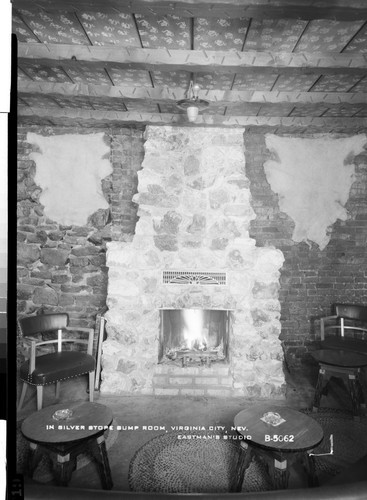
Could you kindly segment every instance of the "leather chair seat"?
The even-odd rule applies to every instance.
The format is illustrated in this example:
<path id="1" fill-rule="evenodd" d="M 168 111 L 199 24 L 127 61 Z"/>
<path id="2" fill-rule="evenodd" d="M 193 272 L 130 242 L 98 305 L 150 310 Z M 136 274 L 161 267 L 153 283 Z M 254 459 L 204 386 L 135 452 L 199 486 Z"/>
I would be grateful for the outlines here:
<path id="1" fill-rule="evenodd" d="M 61 380 L 79 376 L 82 372 L 87 373 L 95 370 L 95 360 L 93 356 L 82 352 L 74 351 L 65 351 L 39 356 L 36 359 L 36 367 L 33 373 L 29 376 L 29 361 L 24 362 L 20 369 L 20 378 L 24 381 L 34 385 L 44 385 L 54 383 Z"/>

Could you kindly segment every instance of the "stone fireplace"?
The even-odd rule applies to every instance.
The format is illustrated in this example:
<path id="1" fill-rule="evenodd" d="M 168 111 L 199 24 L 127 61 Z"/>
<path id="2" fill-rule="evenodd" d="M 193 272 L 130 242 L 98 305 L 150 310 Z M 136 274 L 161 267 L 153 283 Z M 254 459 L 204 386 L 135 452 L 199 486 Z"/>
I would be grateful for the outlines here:
<path id="1" fill-rule="evenodd" d="M 135 234 L 130 241 L 110 242 L 107 253 L 108 287 L 107 338 L 103 345 L 101 391 L 105 393 L 132 393 L 166 395 L 184 395 L 282 397 L 284 393 L 283 354 L 280 340 L 279 270 L 284 261 L 282 252 L 272 247 L 257 247 L 248 232 L 250 221 L 254 218 L 243 150 L 243 130 L 235 129 L 176 127 L 147 127 L 143 167 L 139 174 L 138 193 L 133 197 L 139 208 Z M 188 322 L 202 333 L 195 335 L 182 333 Z M 162 334 L 171 340 L 162 345 Z M 216 348 L 220 358 L 214 363 Z M 191 351 L 184 360 L 185 349 Z M 169 358 L 170 349 L 177 352 Z M 224 311 L 224 316 L 214 313 Z"/>

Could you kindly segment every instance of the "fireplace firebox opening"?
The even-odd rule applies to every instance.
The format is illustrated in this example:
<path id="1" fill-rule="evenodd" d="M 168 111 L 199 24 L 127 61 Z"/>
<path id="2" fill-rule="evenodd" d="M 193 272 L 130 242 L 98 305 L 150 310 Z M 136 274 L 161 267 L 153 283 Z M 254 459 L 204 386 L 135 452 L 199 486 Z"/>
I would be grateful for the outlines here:
<path id="1" fill-rule="evenodd" d="M 186 308 L 182 309 L 160 309 L 160 334 L 158 363 L 166 363 L 180 365 L 184 367 L 190 365 L 204 365 L 209 366 L 214 362 L 228 363 L 230 321 L 231 311 L 227 310 L 210 310 L 195 308 Z"/>

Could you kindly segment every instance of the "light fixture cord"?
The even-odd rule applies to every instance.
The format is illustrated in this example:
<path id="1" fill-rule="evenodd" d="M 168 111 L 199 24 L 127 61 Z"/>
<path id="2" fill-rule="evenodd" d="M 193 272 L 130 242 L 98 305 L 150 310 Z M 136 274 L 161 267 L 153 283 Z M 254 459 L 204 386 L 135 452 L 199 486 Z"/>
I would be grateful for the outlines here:
<path id="1" fill-rule="evenodd" d="M 188 91 L 187 96 L 188 94 L 188 99 L 193 100 L 194 98 L 193 86 L 193 82 L 191 79 L 190 82 Z"/>

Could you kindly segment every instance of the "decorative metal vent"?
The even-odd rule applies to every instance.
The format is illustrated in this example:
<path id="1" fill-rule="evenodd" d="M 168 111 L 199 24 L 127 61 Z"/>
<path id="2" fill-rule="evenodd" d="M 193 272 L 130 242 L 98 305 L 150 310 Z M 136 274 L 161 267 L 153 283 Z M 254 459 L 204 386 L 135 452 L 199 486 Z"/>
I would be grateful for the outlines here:
<path id="1" fill-rule="evenodd" d="M 192 285 L 227 285 L 227 274 L 224 272 L 212 272 L 190 271 L 163 271 L 163 284 L 169 284 Z"/>

